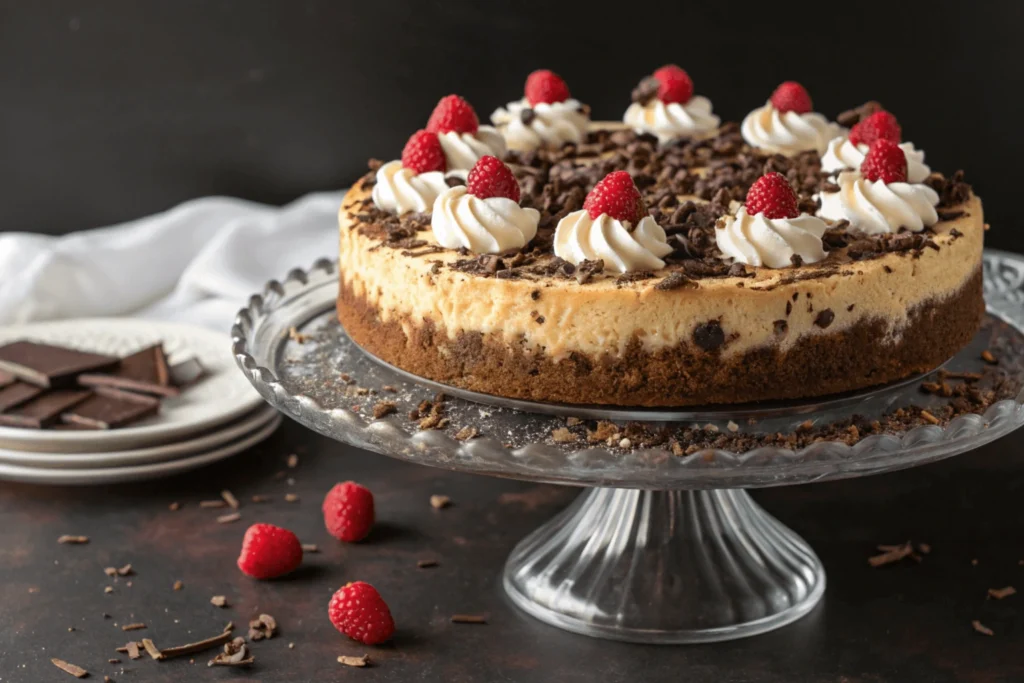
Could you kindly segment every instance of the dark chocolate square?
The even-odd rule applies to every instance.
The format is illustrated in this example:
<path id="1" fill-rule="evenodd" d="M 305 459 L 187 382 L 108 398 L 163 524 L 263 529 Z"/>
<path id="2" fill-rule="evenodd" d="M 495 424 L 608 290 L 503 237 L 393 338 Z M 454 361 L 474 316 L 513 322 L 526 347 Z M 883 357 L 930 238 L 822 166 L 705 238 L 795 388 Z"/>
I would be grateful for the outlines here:
<path id="1" fill-rule="evenodd" d="M 170 374 L 165 353 L 161 344 L 156 344 L 123 358 L 117 368 L 108 373 L 84 373 L 78 377 L 78 383 L 83 386 L 94 387 L 101 386 L 162 396 L 177 396 L 179 392 L 177 387 L 171 385 Z"/>
<path id="2" fill-rule="evenodd" d="M 158 412 L 160 401 L 156 398 L 135 393 L 106 387 L 98 387 L 93 396 L 64 412 L 62 419 L 65 424 L 72 424 L 84 429 L 112 429 L 124 426 L 155 414 Z"/>
<path id="3" fill-rule="evenodd" d="M 28 428 L 40 429 L 58 420 L 62 413 L 89 398 L 93 392 L 86 390 L 51 390 L 37 397 L 8 412 L 0 413 L 0 425 L 4 425 Z"/>
<path id="4" fill-rule="evenodd" d="M 77 375 L 86 372 L 107 370 L 117 365 L 118 359 L 110 356 L 85 352 L 63 347 L 28 341 L 18 341 L 0 347 L 0 369 L 28 383 L 45 388 L 62 388 L 73 384 Z"/>
<path id="5" fill-rule="evenodd" d="M 0 413 L 5 412 L 34 398 L 43 392 L 41 388 L 22 382 L 16 382 L 0 390 Z"/>

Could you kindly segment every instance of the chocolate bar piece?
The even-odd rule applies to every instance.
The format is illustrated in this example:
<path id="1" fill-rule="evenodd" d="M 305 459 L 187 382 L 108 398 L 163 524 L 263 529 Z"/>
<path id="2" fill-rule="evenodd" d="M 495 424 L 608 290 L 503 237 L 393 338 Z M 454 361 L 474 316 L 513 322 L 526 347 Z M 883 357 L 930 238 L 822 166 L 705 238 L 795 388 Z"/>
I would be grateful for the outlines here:
<path id="1" fill-rule="evenodd" d="M 76 376 L 85 372 L 97 372 L 115 367 L 119 359 L 109 356 L 84 352 L 59 346 L 27 341 L 18 341 L 0 347 L 0 370 L 5 371 L 26 382 L 44 388 L 62 388 L 73 384 Z"/>
<path id="2" fill-rule="evenodd" d="M 0 414 L 26 402 L 41 394 L 43 390 L 30 384 L 18 381 L 0 390 Z"/>
<path id="3" fill-rule="evenodd" d="M 0 413 L 0 425 L 40 429 L 59 419 L 61 414 L 90 397 L 93 392 L 86 390 L 54 390 L 45 393 L 8 412 Z"/>
<path id="4" fill-rule="evenodd" d="M 3 388 L 9 386 L 18 380 L 11 374 L 0 370 L 0 388 Z"/>
<path id="5" fill-rule="evenodd" d="M 169 370 L 165 353 L 160 343 L 141 350 L 122 359 L 118 367 L 110 373 L 85 373 L 78 377 L 79 385 L 91 387 L 107 387 L 162 396 L 175 396 L 179 394 L 178 388 L 171 385 Z"/>
<path id="6" fill-rule="evenodd" d="M 160 399 L 107 387 L 97 387 L 93 396 L 64 412 L 62 418 L 64 423 L 88 429 L 112 429 L 121 427 L 158 413 Z"/>

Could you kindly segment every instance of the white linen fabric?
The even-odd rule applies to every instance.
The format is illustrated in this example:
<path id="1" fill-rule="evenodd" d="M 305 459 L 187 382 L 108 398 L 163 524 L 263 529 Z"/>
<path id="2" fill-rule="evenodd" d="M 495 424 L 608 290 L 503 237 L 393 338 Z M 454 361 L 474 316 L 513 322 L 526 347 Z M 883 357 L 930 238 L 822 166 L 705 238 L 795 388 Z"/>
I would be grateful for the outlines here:
<path id="1" fill-rule="evenodd" d="M 192 323 L 227 332 L 238 309 L 271 278 L 281 278 L 294 267 L 307 267 L 320 257 L 335 257 L 337 250 L 337 214 L 343 192 L 310 194 L 280 208 L 232 198 L 212 197 L 188 201 L 168 211 L 119 225 L 54 237 L 28 233 L 0 233 L 0 325 L 44 320 L 104 316 L 129 316 Z"/>

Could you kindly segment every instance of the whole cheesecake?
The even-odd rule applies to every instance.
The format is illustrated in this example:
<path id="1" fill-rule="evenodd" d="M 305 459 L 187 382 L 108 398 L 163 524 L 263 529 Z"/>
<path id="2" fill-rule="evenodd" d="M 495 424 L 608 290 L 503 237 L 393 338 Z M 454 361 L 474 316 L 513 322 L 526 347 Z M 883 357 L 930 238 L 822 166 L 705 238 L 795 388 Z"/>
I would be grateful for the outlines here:
<path id="1" fill-rule="evenodd" d="M 958 173 L 948 178 L 933 172 L 920 184 L 933 198 L 935 219 L 924 229 L 881 232 L 842 218 L 824 218 L 820 258 L 811 264 L 794 253 L 783 266 L 750 265 L 731 252 L 723 232 L 742 215 L 750 187 L 765 173 L 780 173 L 793 187 L 801 213 L 822 215 L 847 192 L 857 200 L 863 181 L 822 169 L 823 149 L 783 154 L 755 146 L 736 123 L 674 141 L 610 124 L 592 124 L 580 143 L 502 154 L 522 188 L 521 207 L 536 211 L 536 231 L 523 246 L 489 254 L 440 244 L 430 212 L 383 210 L 380 163 L 348 191 L 340 211 L 338 318 L 349 336 L 365 350 L 412 374 L 477 392 L 544 402 L 630 406 L 686 406 L 802 398 L 857 390 L 933 370 L 963 348 L 977 332 L 984 312 L 981 265 L 984 225 L 981 203 Z M 582 210 L 588 194 L 609 172 L 628 170 L 669 251 L 654 259 L 661 267 L 616 270 L 603 261 L 562 259 L 554 238 L 557 226 Z M 443 187 L 462 182 L 450 176 Z M 860 120 L 869 110 L 854 110 Z"/>

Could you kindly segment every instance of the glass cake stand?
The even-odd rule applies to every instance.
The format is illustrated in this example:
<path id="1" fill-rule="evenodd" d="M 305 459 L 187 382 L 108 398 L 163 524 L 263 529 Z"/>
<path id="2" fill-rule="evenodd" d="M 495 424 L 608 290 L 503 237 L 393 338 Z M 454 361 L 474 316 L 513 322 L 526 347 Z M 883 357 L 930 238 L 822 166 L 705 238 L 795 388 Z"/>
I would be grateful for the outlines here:
<path id="1" fill-rule="evenodd" d="M 969 451 L 1010 432 L 1024 423 L 1024 394 L 1014 391 L 979 414 L 963 414 L 944 424 L 930 424 L 867 437 L 852 445 L 823 439 L 799 450 L 764 446 L 740 453 L 712 448 L 675 456 L 666 445 L 631 444 L 616 436 L 591 444 L 583 432 L 591 422 L 571 420 L 580 438 L 563 444 L 568 417 L 642 423 L 653 430 L 697 425 L 712 433 L 789 433 L 806 424 L 823 425 L 857 414 L 871 418 L 910 404 L 926 407 L 941 398 L 920 393 L 919 379 L 839 397 L 764 405 L 655 410 L 546 405 L 479 395 L 445 387 L 444 418 L 448 421 L 426 430 L 408 414 L 424 400 L 432 401 L 439 386 L 390 367 L 356 347 L 333 320 L 338 277 L 335 263 L 323 259 L 308 270 L 292 270 L 283 281 L 272 281 L 238 314 L 232 333 L 236 362 L 262 396 L 285 414 L 330 438 L 410 462 L 478 474 L 589 487 L 568 508 L 518 543 L 505 565 L 502 584 L 513 603 L 538 619 L 568 630 L 592 636 L 645 643 L 696 643 L 745 637 L 778 628 L 808 613 L 823 596 L 826 581 L 823 566 L 806 542 L 756 504 L 744 489 L 853 477 L 910 467 Z M 951 372 L 978 371 L 983 349 L 997 352 L 999 372 L 1020 386 L 1024 358 L 1024 256 L 991 250 L 985 252 L 986 323 L 973 343 L 944 366 Z"/>

